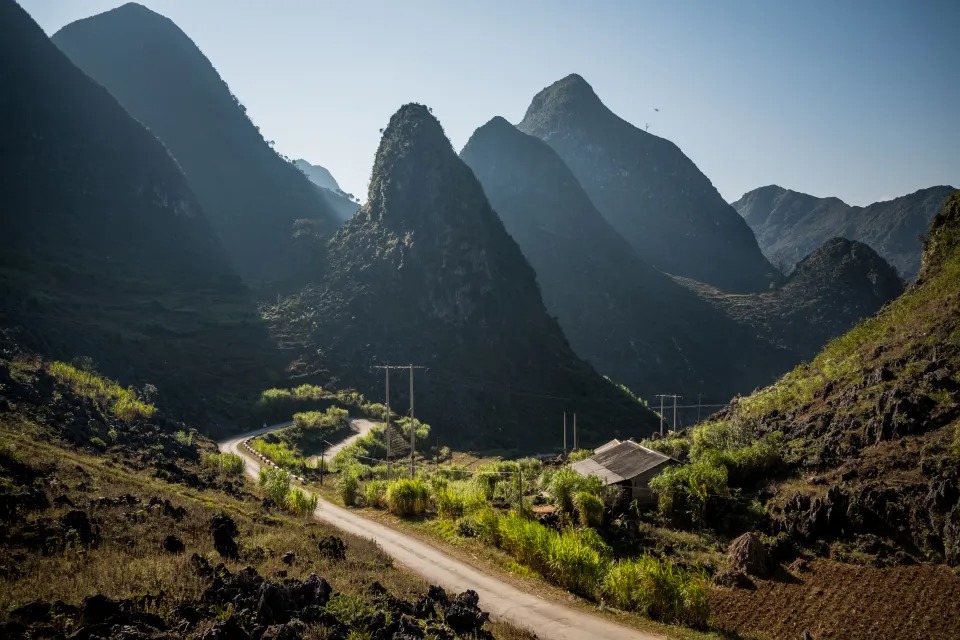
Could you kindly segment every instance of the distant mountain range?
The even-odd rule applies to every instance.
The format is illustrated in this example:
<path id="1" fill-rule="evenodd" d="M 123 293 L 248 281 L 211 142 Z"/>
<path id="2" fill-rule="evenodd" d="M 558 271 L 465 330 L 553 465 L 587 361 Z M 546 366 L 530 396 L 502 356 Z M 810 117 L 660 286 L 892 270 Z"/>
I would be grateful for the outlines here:
<path id="1" fill-rule="evenodd" d="M 313 184 L 320 188 L 322 196 L 340 220 L 348 220 L 361 206 L 347 194 L 341 190 L 338 184 L 330 172 L 325 168 L 319 165 L 312 165 L 304 159 L 293 160 L 294 165 L 304 173 Z"/>
<path id="2" fill-rule="evenodd" d="M 956 187 L 938 186 L 925 189 L 888 201 L 874 203 L 866 207 L 851 206 L 836 198 L 821 198 L 771 185 L 748 192 L 732 205 L 753 229 L 764 253 L 780 267 L 788 271 L 802 258 L 828 239 L 837 236 L 860 241 L 869 245 L 893 265 L 905 279 L 913 280 L 919 272 L 921 255 L 921 237 L 926 233 L 935 214 Z"/>
<path id="3" fill-rule="evenodd" d="M 801 261 L 782 286 L 769 292 L 744 295 L 732 295 L 690 280 L 680 280 L 738 323 L 750 327 L 765 341 L 790 351 L 795 362 L 806 361 L 818 353 L 829 340 L 843 334 L 859 321 L 872 315 L 903 292 L 904 285 L 895 269 L 866 244 L 841 238 L 832 238 Z"/>
<path id="4" fill-rule="evenodd" d="M 0 1 L 0 118 L 4 123 L 0 147 L 5 179 L 0 184 L 0 326 L 12 329 L 25 344 L 58 358 L 92 357 L 103 370 L 129 384 L 154 383 L 171 406 L 187 415 L 216 420 L 225 395 L 252 391 L 250 374 L 255 371 L 258 385 L 271 378 L 271 353 L 251 297 L 230 265 L 185 177 L 162 144 L 123 109 L 107 91 L 74 66 L 17 4 L 6 0 Z"/>
<path id="5" fill-rule="evenodd" d="M 654 415 L 628 394 L 607 381 L 573 353 L 557 323 L 545 312 L 533 271 L 491 207 L 471 170 L 457 157 L 441 127 L 425 106 L 408 104 L 391 117 L 376 156 L 367 204 L 343 227 L 328 245 L 323 278 L 278 306 L 274 316 L 274 333 L 294 337 L 306 347 L 293 356 L 302 362 L 320 355 L 319 364 L 375 395 L 382 393 L 383 373 L 370 368 L 380 363 L 424 365 L 430 370 L 418 374 L 416 412 L 431 421 L 443 439 L 463 445 L 516 447 L 557 446 L 563 412 L 578 413 L 582 443 L 596 443 L 614 435 L 650 431 L 655 423 Z"/>
<path id="6" fill-rule="evenodd" d="M 551 147 L 538 138 L 525 134 L 498 116 L 477 130 L 465 146 L 460 156 L 473 169 L 493 207 L 535 270 L 547 309 L 556 316 L 575 351 L 603 372 L 647 399 L 668 388 L 692 398 L 705 391 L 705 402 L 724 402 L 732 396 L 768 382 L 794 363 L 793 356 L 760 340 L 752 328 L 743 326 L 641 259 L 631 245 L 611 227 L 595 207 L 571 171 Z"/>
<path id="7" fill-rule="evenodd" d="M 108 90 L 128 112 L 152 131 L 176 158 L 223 244 L 230 262 L 248 281 L 259 282 L 284 277 L 299 258 L 292 245 L 293 225 L 298 219 L 309 219 L 319 234 L 332 235 L 342 220 L 302 172 L 276 154 L 246 114 L 245 109 L 198 47 L 172 21 L 132 2 L 102 14 L 74 22 L 57 32 L 52 39 L 78 67 Z"/>
<path id="8" fill-rule="evenodd" d="M 732 292 L 751 292 L 765 290 L 776 277 L 775 271 L 763 255 L 751 230 L 717 191 L 709 180 L 675 144 L 639 129 L 610 111 L 581 76 L 573 74 L 549 86 L 535 96 L 518 128 L 547 142 L 566 163 L 603 216 L 635 249 L 642 259 L 665 272 L 702 281 Z"/>

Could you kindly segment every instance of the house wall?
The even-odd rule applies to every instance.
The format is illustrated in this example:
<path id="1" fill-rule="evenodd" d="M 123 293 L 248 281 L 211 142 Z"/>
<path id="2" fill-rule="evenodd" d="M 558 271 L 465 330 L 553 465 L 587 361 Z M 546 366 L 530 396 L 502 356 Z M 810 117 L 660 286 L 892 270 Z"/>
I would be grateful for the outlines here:
<path id="1" fill-rule="evenodd" d="M 657 496 L 649 487 L 649 481 L 673 463 L 665 461 L 663 464 L 648 470 L 642 474 L 637 476 L 626 482 L 620 484 L 629 490 L 633 499 L 637 500 L 641 503 L 653 503 L 657 501 Z"/>

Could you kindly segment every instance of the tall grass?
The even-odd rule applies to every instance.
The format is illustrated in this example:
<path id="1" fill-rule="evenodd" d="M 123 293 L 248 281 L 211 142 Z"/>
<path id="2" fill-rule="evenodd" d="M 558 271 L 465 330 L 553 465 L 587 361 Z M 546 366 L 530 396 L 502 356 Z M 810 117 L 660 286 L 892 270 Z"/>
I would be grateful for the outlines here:
<path id="1" fill-rule="evenodd" d="M 430 488 L 423 480 L 416 479 L 399 479 L 391 482 L 386 491 L 386 502 L 390 512 L 401 517 L 408 517 L 422 514 L 426 512 L 430 499 Z"/>
<path id="2" fill-rule="evenodd" d="M 52 362 L 47 365 L 47 372 L 61 383 L 69 387 L 77 394 L 87 397 L 108 408 L 117 418 L 128 421 L 138 418 L 150 418 L 155 412 L 155 405 L 140 400 L 134 391 L 122 387 L 115 382 L 90 371 L 83 370 L 62 362 Z"/>
<path id="3" fill-rule="evenodd" d="M 203 453 L 201 460 L 202 465 L 215 471 L 230 476 L 237 476 L 242 475 L 245 465 L 243 458 L 237 454 L 227 453 Z"/>
<path id="4" fill-rule="evenodd" d="M 372 480 L 365 485 L 364 490 L 364 501 L 366 506 L 374 508 L 383 509 L 387 507 L 386 494 L 389 483 L 385 480 Z"/>
<path id="5" fill-rule="evenodd" d="M 596 495 L 586 491 L 580 491 L 575 494 L 573 498 L 573 505 L 579 524 L 583 527 L 598 527 L 602 524 L 605 506 L 601 498 Z"/>
<path id="6" fill-rule="evenodd" d="M 290 511 L 298 515 L 307 515 L 311 514 L 316 510 L 318 503 L 318 497 L 315 495 L 308 495 L 298 488 L 294 488 L 287 494 L 286 505 Z"/>
<path id="7" fill-rule="evenodd" d="M 358 493 L 359 483 L 358 475 L 355 469 L 350 466 L 341 470 L 336 485 L 338 495 L 345 506 L 355 506 L 357 502 L 356 498 Z"/>
<path id="8" fill-rule="evenodd" d="M 637 559 L 623 560 L 615 563 L 604 578 L 602 591 L 605 597 L 618 608 L 639 612 L 653 619 L 669 623 L 683 624 L 694 627 L 705 627 L 709 616 L 709 583 L 704 572 L 684 570 L 668 561 L 649 556 L 643 556 Z"/>
<path id="9" fill-rule="evenodd" d="M 282 468 L 292 471 L 298 471 L 306 468 L 306 460 L 295 452 L 286 444 L 282 442 L 270 442 L 261 438 L 254 438 L 251 442 L 251 447 L 256 451 L 265 456 Z"/>
<path id="10" fill-rule="evenodd" d="M 291 475 L 288 471 L 271 467 L 261 467 L 259 474 L 259 485 L 264 488 L 268 496 L 273 502 L 282 507 L 286 505 L 291 483 Z"/>

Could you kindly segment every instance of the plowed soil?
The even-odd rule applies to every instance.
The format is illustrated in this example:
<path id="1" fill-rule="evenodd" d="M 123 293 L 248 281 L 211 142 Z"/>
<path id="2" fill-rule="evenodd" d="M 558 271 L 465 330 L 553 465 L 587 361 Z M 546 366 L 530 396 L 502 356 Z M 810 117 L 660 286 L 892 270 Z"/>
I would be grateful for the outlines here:
<path id="1" fill-rule="evenodd" d="M 806 629 L 818 640 L 822 638 L 878 640 L 889 639 L 907 640 L 960 639 L 960 576 L 948 567 L 927 565 L 885 568 L 845 564 L 824 560 L 811 561 L 808 571 L 781 571 L 771 580 L 754 580 L 757 589 L 716 588 L 712 597 L 713 615 L 712 624 L 719 628 L 751 637 L 800 639 Z"/>

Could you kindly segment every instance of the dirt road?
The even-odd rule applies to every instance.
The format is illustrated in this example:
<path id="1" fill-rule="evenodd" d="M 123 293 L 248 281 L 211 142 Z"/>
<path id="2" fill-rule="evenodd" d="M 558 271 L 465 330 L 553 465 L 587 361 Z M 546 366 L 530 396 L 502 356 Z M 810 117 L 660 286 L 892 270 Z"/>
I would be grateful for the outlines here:
<path id="1" fill-rule="evenodd" d="M 481 607 L 495 617 L 532 631 L 544 640 L 659 640 L 663 637 L 619 625 L 551 600 L 546 600 L 521 590 L 450 556 L 424 542 L 364 518 L 320 498 L 315 517 L 349 533 L 373 540 L 389 555 L 430 582 L 456 592 L 472 589 L 479 594 Z M 240 435 L 219 444 L 221 450 L 237 454 L 244 458 L 246 471 L 253 479 L 259 475 L 259 460 L 249 454 L 243 445 L 245 439 L 283 426 L 278 425 Z"/>
<path id="2" fill-rule="evenodd" d="M 368 434 L 376 424 L 368 419 L 352 418 L 348 422 L 355 433 L 350 436 L 337 443 L 333 446 L 328 448 L 323 455 L 324 460 L 328 462 L 341 450 L 358 439 Z M 309 465 L 316 466 L 320 456 L 313 455 L 308 458 Z"/>

